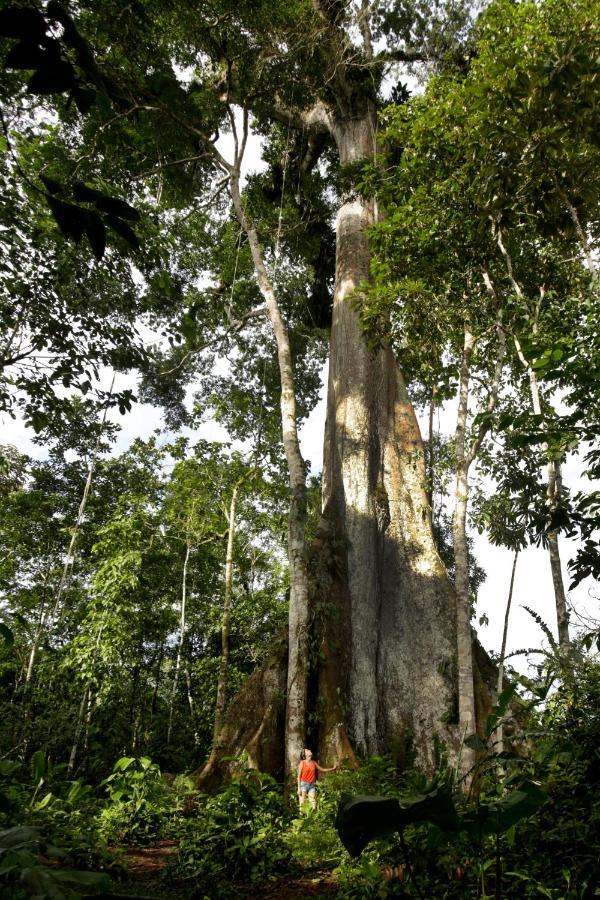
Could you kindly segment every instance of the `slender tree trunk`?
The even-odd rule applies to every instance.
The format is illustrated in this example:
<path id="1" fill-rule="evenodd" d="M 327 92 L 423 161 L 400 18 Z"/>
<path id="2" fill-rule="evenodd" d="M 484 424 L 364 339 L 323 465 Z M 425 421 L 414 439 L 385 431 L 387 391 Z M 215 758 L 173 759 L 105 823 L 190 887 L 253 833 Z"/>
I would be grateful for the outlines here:
<path id="1" fill-rule="evenodd" d="M 85 686 L 80 703 L 74 738 L 71 748 L 67 770 L 68 779 L 74 772 L 79 743 L 83 729 L 90 692 L 89 684 Z"/>
<path id="2" fill-rule="evenodd" d="M 81 737 L 87 718 L 88 705 L 90 701 L 92 684 L 91 679 L 85 684 L 79 709 L 77 722 L 74 737 L 67 768 L 67 775 L 68 777 L 73 773 Z M 99 627 L 93 651 L 91 664 L 93 670 L 104 628 L 105 618 Z"/>
<path id="3" fill-rule="evenodd" d="M 230 630 L 230 615 L 233 592 L 233 559 L 236 519 L 236 507 L 238 495 L 242 480 L 241 478 L 234 486 L 231 499 L 228 518 L 228 534 L 225 569 L 224 594 L 221 625 L 221 655 L 217 686 L 214 724 L 213 733 L 213 752 L 217 751 L 220 732 L 226 705 L 226 696 L 228 683 L 230 646 L 229 642 Z"/>
<path id="4" fill-rule="evenodd" d="M 581 224 L 576 208 L 571 202 L 567 193 L 560 186 L 555 175 L 554 181 L 558 191 L 562 198 L 568 211 L 574 226 L 577 237 L 586 260 L 589 271 L 593 276 L 597 276 L 598 272 L 598 265 L 594 258 L 593 253 L 586 234 Z"/>
<path id="5" fill-rule="evenodd" d="M 457 652 L 459 707 L 459 724 L 463 742 L 460 762 L 463 778 L 468 782 L 467 773 L 472 770 L 475 760 L 475 752 L 464 743 L 464 738 L 475 733 L 477 724 L 474 674 L 473 641 L 471 623 L 472 606 L 470 597 L 467 531 L 467 516 L 469 489 L 469 470 L 492 423 L 489 417 L 496 409 L 506 349 L 506 339 L 502 321 L 502 309 L 485 266 L 482 273 L 484 284 L 494 308 L 497 318 L 495 326 L 497 345 L 495 362 L 486 409 L 488 416 L 479 427 L 469 446 L 466 438 L 469 415 L 469 398 L 472 358 L 473 352 L 478 339 L 471 333 L 469 326 L 465 324 L 463 351 L 459 377 L 458 409 L 455 436 L 456 475 L 455 504 L 453 519 L 453 535 L 455 570 L 455 585 L 457 596 Z"/>
<path id="6" fill-rule="evenodd" d="M 230 191 L 235 211 L 248 239 L 260 290 L 264 299 L 276 342 L 281 385 L 282 436 L 288 471 L 290 491 L 290 507 L 288 521 L 288 554 L 290 578 L 288 672 L 287 677 L 287 700 L 285 745 L 286 775 L 293 773 L 297 762 L 299 749 L 304 745 L 306 729 L 308 620 L 309 581 L 305 553 L 306 501 L 306 472 L 298 438 L 295 389 L 292 356 L 287 328 L 282 316 L 274 289 L 264 263 L 263 253 L 254 224 L 244 210 L 240 193 L 239 168 L 230 174 Z"/>
<path id="7" fill-rule="evenodd" d="M 175 668 L 173 678 L 173 682 L 170 701 L 168 726 L 167 735 L 167 746 L 169 746 L 171 741 L 173 718 L 177 687 L 181 665 L 183 643 L 185 638 L 186 621 L 187 579 L 188 566 L 191 549 L 191 540 L 189 535 L 186 542 L 186 551 L 183 568 L 180 609 L 180 619 L 179 636 Z"/>
<path id="8" fill-rule="evenodd" d="M 507 602 L 505 612 L 503 632 L 499 663 L 498 668 L 497 694 L 499 697 L 503 690 L 504 670 L 508 629 L 513 593 L 515 579 L 516 567 L 519 553 L 519 549 L 516 549 L 514 554 Z M 502 721 L 500 719 L 495 734 L 496 752 L 502 753 L 504 749 L 504 734 Z"/>
<path id="9" fill-rule="evenodd" d="M 85 725 L 83 747 L 83 759 L 86 760 L 89 746 L 90 729 L 91 725 L 94 702 L 92 691 L 90 690 L 88 696 L 85 719 Z"/>
<path id="10" fill-rule="evenodd" d="M 559 547 L 558 534 L 555 529 L 550 529 L 547 534 L 549 554 L 555 599 L 559 645 L 564 652 L 570 649 L 569 621 L 566 596 L 564 585 Z M 562 492 L 561 468 L 559 460 L 550 460 L 547 468 L 548 480 L 547 495 L 551 515 L 555 512 Z"/>
<path id="11" fill-rule="evenodd" d="M 472 611 L 469 584 L 469 569 L 466 525 L 468 498 L 468 479 L 470 462 L 466 447 L 466 435 L 472 354 L 477 338 L 465 327 L 463 352 L 459 378 L 459 399 L 455 438 L 456 470 L 455 505 L 453 520 L 453 534 L 455 569 L 455 585 L 457 596 L 457 654 L 459 710 L 459 725 L 461 733 L 467 737 L 475 733 L 476 725 L 471 624 Z M 463 743 L 461 766 L 463 776 L 472 769 L 475 759 L 475 752 Z"/>
<path id="12" fill-rule="evenodd" d="M 156 713 L 158 694 L 160 683 L 160 679 L 164 657 L 165 648 L 164 643 L 161 646 L 156 669 L 155 682 L 152 698 L 150 714 L 151 721 L 152 723 Z"/>
<path id="13" fill-rule="evenodd" d="M 200 738 L 197 727 L 195 706 L 192 689 L 191 677 L 189 667 L 185 665 L 184 674 L 186 685 L 187 696 L 194 738 L 194 743 L 195 747 L 200 747 Z"/>
<path id="14" fill-rule="evenodd" d="M 33 675 L 34 667 L 38 646 L 44 631 L 44 627 L 46 608 L 46 603 L 45 599 L 41 603 L 39 616 L 29 656 L 27 669 L 25 677 L 25 686 L 27 687 L 30 683 Z"/>

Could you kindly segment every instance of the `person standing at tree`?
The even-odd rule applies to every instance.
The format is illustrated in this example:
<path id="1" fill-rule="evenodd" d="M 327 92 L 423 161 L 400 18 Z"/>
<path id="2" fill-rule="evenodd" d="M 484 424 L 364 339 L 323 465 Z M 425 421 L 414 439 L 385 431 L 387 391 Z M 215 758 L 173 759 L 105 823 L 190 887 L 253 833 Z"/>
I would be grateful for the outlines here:
<path id="1" fill-rule="evenodd" d="M 298 771 L 298 794 L 300 807 L 302 807 L 308 796 L 312 808 L 316 806 L 316 794 L 317 772 L 330 772 L 335 770 L 337 766 L 329 768 L 323 768 L 313 759 L 313 755 L 310 749 L 306 748 L 302 751 Z"/>

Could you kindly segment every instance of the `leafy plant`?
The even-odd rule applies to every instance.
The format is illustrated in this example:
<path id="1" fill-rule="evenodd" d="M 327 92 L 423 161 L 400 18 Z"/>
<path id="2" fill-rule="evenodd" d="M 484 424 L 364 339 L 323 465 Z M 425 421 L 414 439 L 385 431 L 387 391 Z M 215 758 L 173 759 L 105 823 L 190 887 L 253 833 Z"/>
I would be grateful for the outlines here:
<path id="1" fill-rule="evenodd" d="M 109 794 L 109 803 L 100 814 L 100 831 L 108 841 L 147 844 L 157 839 L 163 827 L 163 817 L 169 810 L 168 789 L 161 778 L 160 768 L 148 758 L 121 757 L 115 765 L 112 774 L 102 782 Z"/>
<path id="2" fill-rule="evenodd" d="M 59 866 L 63 855 L 60 850 L 45 842 L 39 830 L 28 826 L 17 826 L 0 832 L 0 887 L 6 896 L 19 900 L 26 897 L 47 898 L 54 900 L 76 900 L 84 890 L 86 894 L 106 892 L 110 887 L 111 881 L 107 874 L 64 869 Z"/>
<path id="3" fill-rule="evenodd" d="M 291 853 L 285 841 L 283 832 L 291 817 L 282 799 L 280 787 L 271 776 L 253 770 L 244 770 L 239 778 L 213 797 L 205 797 L 200 802 L 197 815 L 188 820 L 186 832 L 181 843 L 179 856 L 174 872 L 185 879 L 199 879 L 214 892 L 210 896 L 218 897 L 225 896 L 223 883 L 239 879 L 259 880 L 288 869 Z"/>

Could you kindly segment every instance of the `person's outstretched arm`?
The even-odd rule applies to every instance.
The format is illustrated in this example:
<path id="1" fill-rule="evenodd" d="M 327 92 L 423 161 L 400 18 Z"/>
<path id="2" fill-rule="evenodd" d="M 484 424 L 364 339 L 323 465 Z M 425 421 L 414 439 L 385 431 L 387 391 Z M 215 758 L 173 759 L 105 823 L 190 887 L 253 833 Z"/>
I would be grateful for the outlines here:
<path id="1" fill-rule="evenodd" d="M 319 771 L 324 772 L 328 772 L 335 771 L 338 767 L 337 765 L 333 767 L 327 768 L 322 767 L 317 763 L 316 762 L 316 767 Z"/>

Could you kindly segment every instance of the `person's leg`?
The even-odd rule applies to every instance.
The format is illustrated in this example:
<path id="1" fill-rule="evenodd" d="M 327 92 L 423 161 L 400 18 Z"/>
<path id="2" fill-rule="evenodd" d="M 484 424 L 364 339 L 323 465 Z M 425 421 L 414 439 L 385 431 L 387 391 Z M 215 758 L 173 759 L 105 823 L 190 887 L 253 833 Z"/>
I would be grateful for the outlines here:
<path id="1" fill-rule="evenodd" d="M 308 796 L 311 808 L 314 809 L 316 808 L 316 789 L 314 783 L 308 791 Z"/>
<path id="2" fill-rule="evenodd" d="M 302 786 L 301 786 L 299 794 L 299 805 L 301 810 L 307 798 L 307 793 L 306 789 Z"/>

